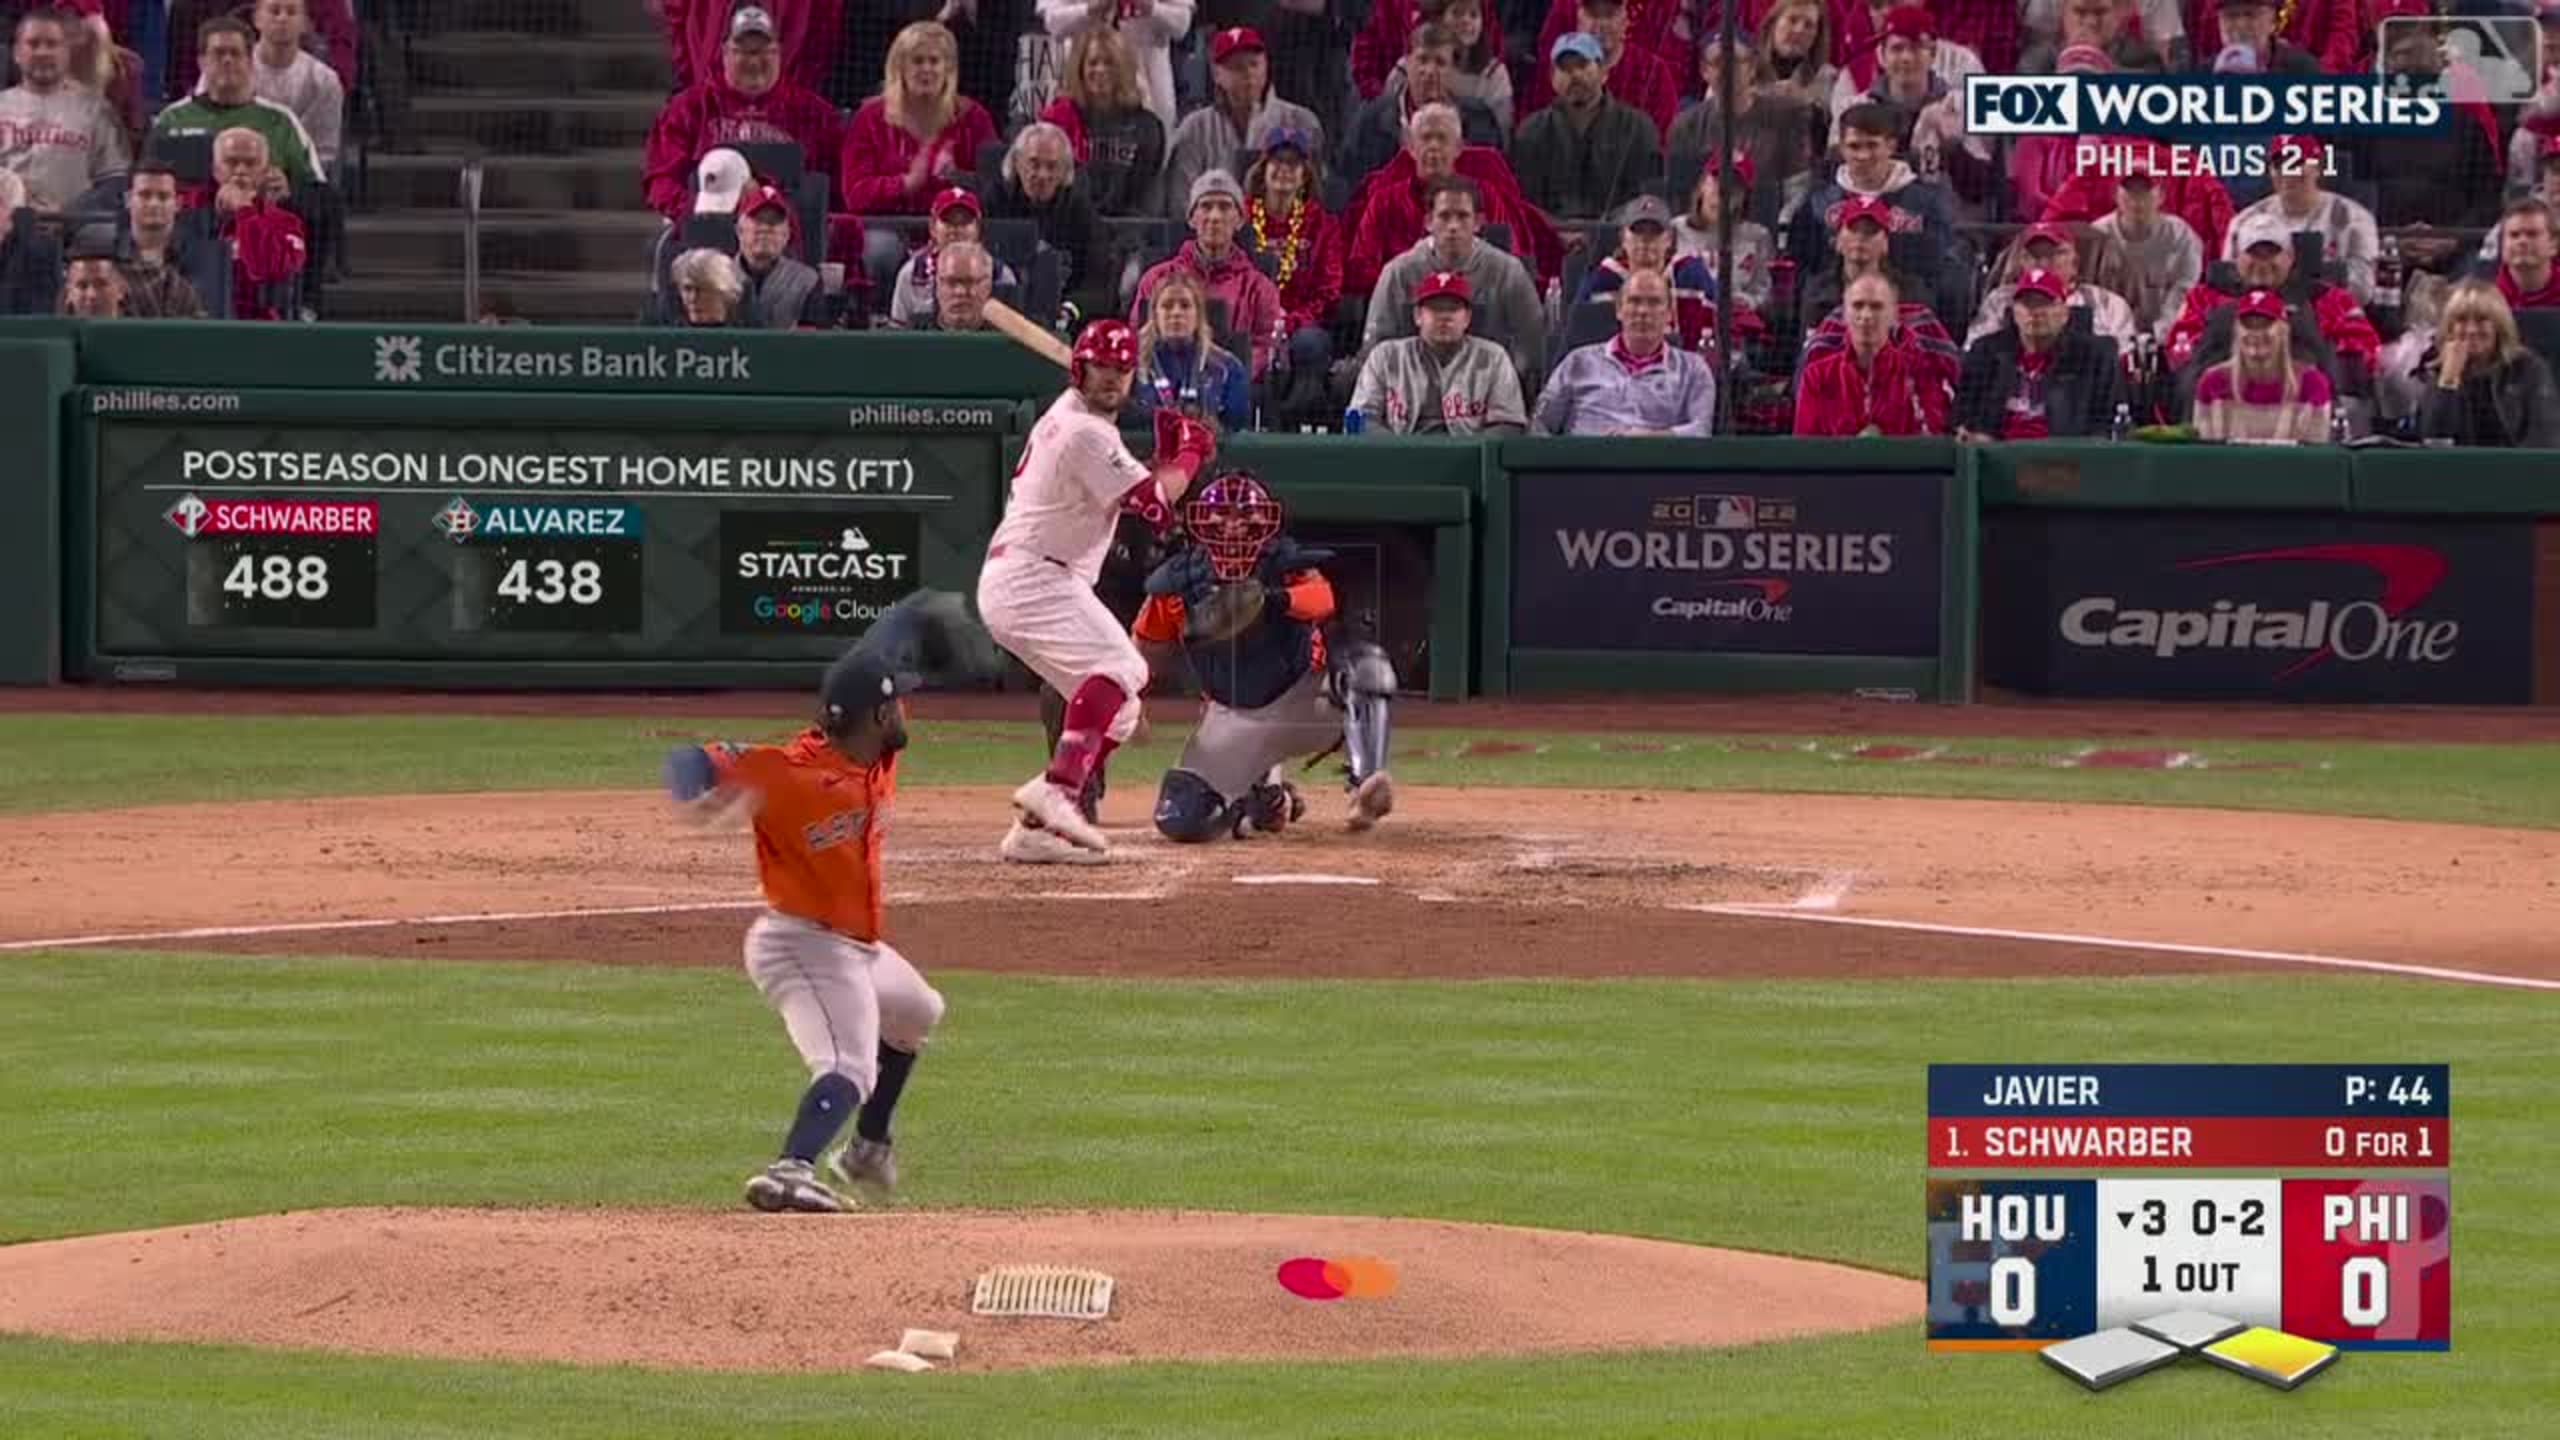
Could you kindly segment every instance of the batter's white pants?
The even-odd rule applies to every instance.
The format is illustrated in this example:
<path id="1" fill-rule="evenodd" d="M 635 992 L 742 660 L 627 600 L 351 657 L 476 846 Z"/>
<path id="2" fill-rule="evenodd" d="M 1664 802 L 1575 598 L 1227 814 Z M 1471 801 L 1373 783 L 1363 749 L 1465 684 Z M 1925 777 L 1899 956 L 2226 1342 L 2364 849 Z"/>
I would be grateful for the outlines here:
<path id="1" fill-rule="evenodd" d="M 877 1081 L 877 1049 L 882 1042 L 910 1053 L 921 1049 L 945 1010 L 943 999 L 902 955 L 886 943 L 863 943 L 805 919 L 769 910 L 750 926 L 744 941 L 744 968 L 769 1005 L 779 1014 L 813 1079 L 831 1072 L 847 1077 L 867 1100 Z"/>
<path id="2" fill-rule="evenodd" d="M 1127 631 L 1084 581 L 1067 568 L 1040 557 L 1010 554 L 990 557 L 982 570 L 977 593 L 979 611 L 994 640 L 1070 700 L 1085 678 L 1100 675 L 1118 683 L 1126 698 L 1106 729 L 1113 742 L 1127 741 L 1142 714 L 1139 696 L 1149 678 L 1148 665 Z"/>

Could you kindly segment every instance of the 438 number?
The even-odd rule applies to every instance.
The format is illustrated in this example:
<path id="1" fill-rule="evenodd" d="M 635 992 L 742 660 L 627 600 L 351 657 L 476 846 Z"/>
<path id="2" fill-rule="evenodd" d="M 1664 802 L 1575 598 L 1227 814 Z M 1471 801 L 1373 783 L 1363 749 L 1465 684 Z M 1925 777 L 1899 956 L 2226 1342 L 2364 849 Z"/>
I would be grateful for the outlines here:
<path id="1" fill-rule="evenodd" d="M 328 597 L 330 589 L 328 558 L 318 555 L 243 554 L 235 561 L 222 582 L 222 591 L 248 599 L 320 601 Z"/>
<path id="2" fill-rule="evenodd" d="M 520 604 L 559 605 L 565 603 L 586 606 L 598 604 L 604 596 L 602 566 L 594 560 L 574 561 L 514 559 L 496 586 L 497 595 Z"/>

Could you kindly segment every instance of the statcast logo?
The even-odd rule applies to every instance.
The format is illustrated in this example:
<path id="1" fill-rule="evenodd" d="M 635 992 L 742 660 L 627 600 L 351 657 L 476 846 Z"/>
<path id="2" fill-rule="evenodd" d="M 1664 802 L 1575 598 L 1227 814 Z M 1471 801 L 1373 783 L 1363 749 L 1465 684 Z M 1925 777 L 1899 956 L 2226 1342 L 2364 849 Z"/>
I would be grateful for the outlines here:
<path id="1" fill-rule="evenodd" d="M 1711 587 L 1733 589 L 1736 594 L 1687 597 L 1664 595 L 1653 600 L 1650 611 L 1657 617 L 1679 620 L 1760 623 L 1786 623 L 1792 619 L 1793 606 L 1785 601 L 1791 583 L 1776 579 L 1738 579 L 1712 582 Z"/>
<path id="2" fill-rule="evenodd" d="M 2325 562 L 2355 565 L 2382 579 L 2381 597 L 2340 602 L 2320 598 L 2297 610 L 2219 597 L 2203 609 L 2144 608 L 2111 595 L 2085 596 L 2064 607 L 2058 623 L 2063 640 L 2084 648 L 2145 650 L 2165 660 L 2189 651 L 2309 652 L 2274 676 L 2288 679 L 2328 660 L 2416 664 L 2444 663 L 2456 656 L 2461 632 L 2460 621 L 2403 618 L 2440 585 L 2448 565 L 2440 552 L 2417 545 L 2332 544 L 2253 552 L 2182 562 L 2181 570 L 2287 562 Z"/>
<path id="3" fill-rule="evenodd" d="M 845 526 L 830 546 L 744 551 L 737 556 L 737 574 L 740 579 L 806 582 L 897 581 L 906 578 L 910 556 L 876 548 L 859 527 Z"/>

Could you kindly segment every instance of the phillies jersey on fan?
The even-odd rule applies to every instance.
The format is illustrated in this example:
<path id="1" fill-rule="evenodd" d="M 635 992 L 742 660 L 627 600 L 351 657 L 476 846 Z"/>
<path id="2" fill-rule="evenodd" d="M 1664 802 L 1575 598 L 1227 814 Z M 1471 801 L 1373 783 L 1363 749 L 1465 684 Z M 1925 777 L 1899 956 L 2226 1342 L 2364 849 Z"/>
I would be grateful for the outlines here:
<path id="1" fill-rule="evenodd" d="M 989 549 L 1055 560 L 1089 586 L 1096 581 L 1116 528 L 1124 496 L 1151 477 L 1150 466 L 1129 451 L 1112 419 L 1095 414 L 1077 391 L 1069 390 L 1044 414 L 1034 428 L 1012 482 L 1012 493 Z"/>

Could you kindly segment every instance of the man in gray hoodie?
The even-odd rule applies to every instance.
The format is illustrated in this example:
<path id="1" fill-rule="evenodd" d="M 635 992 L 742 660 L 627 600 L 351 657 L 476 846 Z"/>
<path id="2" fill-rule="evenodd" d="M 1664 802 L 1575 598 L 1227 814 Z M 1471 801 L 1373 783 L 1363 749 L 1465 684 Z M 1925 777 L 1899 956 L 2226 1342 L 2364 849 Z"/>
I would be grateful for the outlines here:
<path id="1" fill-rule="evenodd" d="M 772 185 L 763 185 L 749 191 L 737 210 L 738 262 L 746 293 L 736 323 L 749 328 L 780 330 L 822 328 L 828 319 L 822 280 L 816 269 L 787 254 L 796 226 L 796 211 L 789 197 Z"/>
<path id="2" fill-rule="evenodd" d="M 1415 335 L 1415 299 L 1426 276 L 1451 271 L 1468 279 L 1474 334 L 1504 346 L 1525 387 L 1534 388 L 1534 378 L 1542 371 L 1545 348 L 1544 319 L 1534 281 L 1521 261 L 1479 238 L 1483 203 L 1477 185 L 1468 176 L 1452 175 L 1430 183 L 1423 198 L 1430 234 L 1384 268 L 1370 298 L 1363 338 L 1364 353 L 1383 341 Z"/>
<path id="3" fill-rule="evenodd" d="M 1270 87 L 1267 48 L 1258 32 L 1247 26 L 1218 31 L 1211 40 L 1215 94 L 1212 103 L 1188 114 L 1174 130 L 1169 143 L 1163 192 L 1170 201 L 1181 200 L 1187 208 L 1170 212 L 1177 218 L 1186 218 L 1190 187 L 1198 177 L 1213 170 L 1234 171 L 1239 150 L 1260 148 L 1273 129 L 1296 129 L 1309 138 L 1309 158 L 1321 159 L 1326 151 L 1323 127 L 1312 111 L 1277 96 Z"/>

